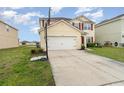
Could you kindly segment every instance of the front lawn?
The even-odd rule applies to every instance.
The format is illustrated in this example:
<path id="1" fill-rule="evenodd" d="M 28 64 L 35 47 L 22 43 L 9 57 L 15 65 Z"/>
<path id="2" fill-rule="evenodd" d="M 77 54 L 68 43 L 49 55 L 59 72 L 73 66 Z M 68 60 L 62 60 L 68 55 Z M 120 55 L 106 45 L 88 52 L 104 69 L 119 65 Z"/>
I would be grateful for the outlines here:
<path id="1" fill-rule="evenodd" d="M 39 85 L 44 86 L 50 85 L 54 85 L 54 81 L 52 75 L 50 65 L 48 62 L 30 62 L 31 52 L 30 54 L 31 49 L 37 49 L 32 47 L 28 47 L 24 46 L 26 47 L 22 47 L 10 49 L 4 49 L 0 50 L 0 84 L 1 86 L 5 85 L 4 86 L 8 85 L 10 86 L 15 85 L 13 86 L 17 85 L 21 86 L 20 85 L 24 86 L 26 85 L 30 86 L 37 85 L 35 86 Z"/>
<path id="2" fill-rule="evenodd" d="M 93 50 L 88 52 L 96 54 L 98 55 L 107 57 L 112 59 L 116 59 L 115 60 L 124 62 L 124 48 L 120 48 L 110 47 L 105 47 L 101 48 L 89 48 Z"/>

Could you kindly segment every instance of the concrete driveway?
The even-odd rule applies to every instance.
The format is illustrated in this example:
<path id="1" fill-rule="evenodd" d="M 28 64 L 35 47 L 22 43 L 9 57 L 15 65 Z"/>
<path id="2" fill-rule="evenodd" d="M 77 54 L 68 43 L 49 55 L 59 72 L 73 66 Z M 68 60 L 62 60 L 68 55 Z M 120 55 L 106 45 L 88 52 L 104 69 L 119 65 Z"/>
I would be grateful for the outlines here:
<path id="1" fill-rule="evenodd" d="M 52 68 L 52 70 L 56 85 L 65 86 L 71 86 L 76 85 L 74 86 L 81 85 L 85 86 L 88 85 L 124 85 L 124 64 L 119 62 L 114 61 L 114 60 L 99 56 L 88 53 L 84 51 L 78 50 L 64 50 L 60 51 L 49 51 L 49 58 Z"/>

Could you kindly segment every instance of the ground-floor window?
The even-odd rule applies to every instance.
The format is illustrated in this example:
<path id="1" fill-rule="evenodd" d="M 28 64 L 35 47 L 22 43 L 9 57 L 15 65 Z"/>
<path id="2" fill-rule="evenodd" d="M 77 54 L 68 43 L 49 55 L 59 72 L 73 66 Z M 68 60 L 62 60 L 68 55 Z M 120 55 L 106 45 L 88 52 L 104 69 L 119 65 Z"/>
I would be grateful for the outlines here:
<path id="1" fill-rule="evenodd" d="M 87 43 L 93 43 L 93 37 L 87 37 L 86 39 Z"/>

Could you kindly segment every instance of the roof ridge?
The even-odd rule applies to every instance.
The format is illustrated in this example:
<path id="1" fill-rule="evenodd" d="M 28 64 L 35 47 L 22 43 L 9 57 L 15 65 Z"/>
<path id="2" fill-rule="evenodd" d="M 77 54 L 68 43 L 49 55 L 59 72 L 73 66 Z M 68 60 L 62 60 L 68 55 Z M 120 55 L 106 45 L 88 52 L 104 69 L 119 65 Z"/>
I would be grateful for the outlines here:
<path id="1" fill-rule="evenodd" d="M 110 21 L 114 19 L 119 18 L 123 16 L 124 16 L 124 14 L 120 14 L 120 15 L 112 17 L 113 18 L 106 19 L 102 21 L 99 23 L 97 24 L 100 24 Z"/>
<path id="2" fill-rule="evenodd" d="M 64 19 L 70 19 L 71 21 L 71 18 L 63 17 L 51 17 L 51 19 L 61 19 L 59 20 Z M 44 17 L 39 19 L 49 19 L 46 17 L 47 18 Z"/>
<path id="3" fill-rule="evenodd" d="M 1 21 L 2 23 L 7 25 L 12 28 L 16 30 L 18 30 L 18 29 L 12 26 L 0 19 L 0 23 Z"/>
<path id="4" fill-rule="evenodd" d="M 65 22 L 77 30 L 80 31 L 79 29 L 72 25 L 69 21 L 61 19 L 62 20 L 59 20 L 52 24 L 48 26 L 48 29 L 51 25 L 52 26 L 58 23 L 63 21 L 64 22 Z"/>

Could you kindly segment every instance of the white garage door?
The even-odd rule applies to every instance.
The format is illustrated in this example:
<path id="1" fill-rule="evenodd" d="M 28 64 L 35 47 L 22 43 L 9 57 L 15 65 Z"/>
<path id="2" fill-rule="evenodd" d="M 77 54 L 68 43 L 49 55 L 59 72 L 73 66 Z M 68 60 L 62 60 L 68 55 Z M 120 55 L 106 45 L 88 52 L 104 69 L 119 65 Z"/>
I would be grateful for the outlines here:
<path id="1" fill-rule="evenodd" d="M 71 49 L 76 49 L 76 37 L 67 36 L 59 37 L 60 36 L 56 37 L 57 36 L 53 37 L 48 37 L 48 50 L 58 50 Z"/>

